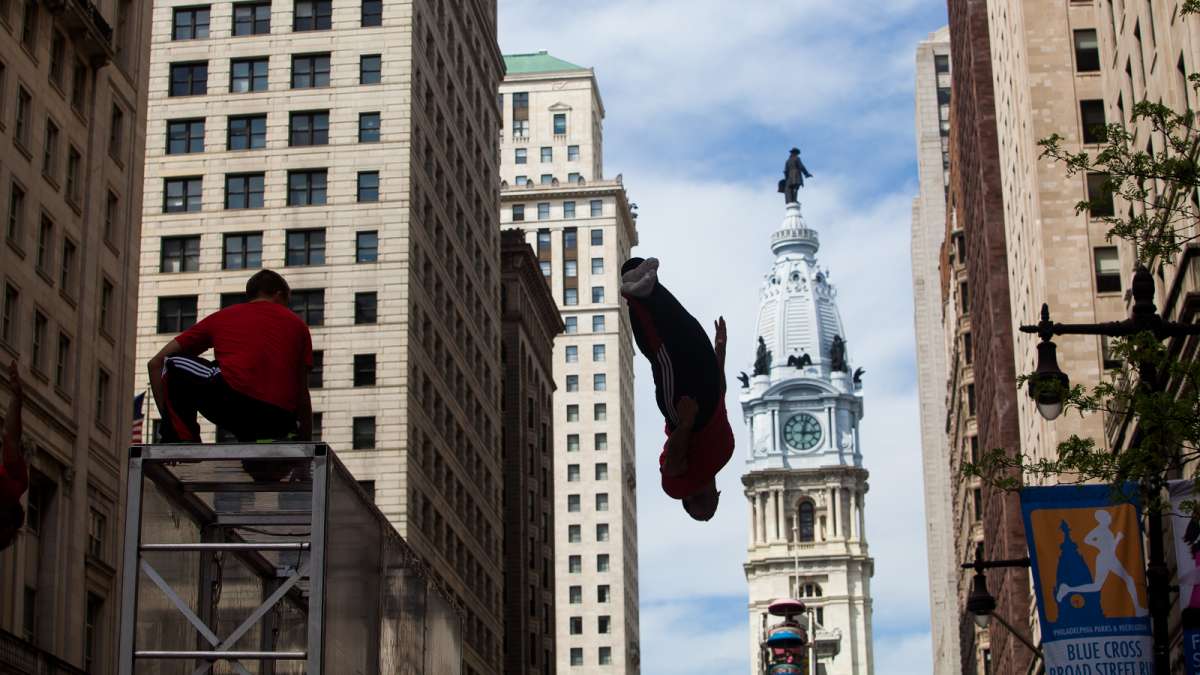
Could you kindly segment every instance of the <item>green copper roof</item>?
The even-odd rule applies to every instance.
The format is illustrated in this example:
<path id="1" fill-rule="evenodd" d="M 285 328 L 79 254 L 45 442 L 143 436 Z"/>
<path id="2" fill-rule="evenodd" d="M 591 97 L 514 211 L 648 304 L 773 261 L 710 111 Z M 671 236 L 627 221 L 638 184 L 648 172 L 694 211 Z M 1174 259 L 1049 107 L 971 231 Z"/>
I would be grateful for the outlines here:
<path id="1" fill-rule="evenodd" d="M 582 67 L 562 60 L 550 55 L 545 50 L 534 53 L 515 54 L 503 55 L 508 75 L 564 71 L 573 70 L 587 70 Z"/>

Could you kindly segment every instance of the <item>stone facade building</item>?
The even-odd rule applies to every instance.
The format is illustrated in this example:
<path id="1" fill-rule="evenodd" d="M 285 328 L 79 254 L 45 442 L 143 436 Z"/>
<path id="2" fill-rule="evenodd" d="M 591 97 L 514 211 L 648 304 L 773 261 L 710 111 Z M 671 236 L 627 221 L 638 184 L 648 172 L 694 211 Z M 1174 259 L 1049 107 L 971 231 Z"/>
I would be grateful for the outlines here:
<path id="1" fill-rule="evenodd" d="M 159 347 L 196 320 L 240 299 L 246 279 L 259 267 L 278 269 L 292 285 L 292 308 L 311 326 L 317 362 L 311 380 L 315 432 L 332 446 L 409 544 L 437 570 L 465 613 L 465 673 L 490 673 L 502 659 L 502 492 L 500 334 L 500 235 L 496 218 L 499 178 L 493 158 L 498 121 L 494 97 L 503 67 L 496 43 L 496 4 L 490 0 L 211 2 L 168 0 L 154 5 L 143 231 L 136 382 L 146 383 L 144 364 Z"/>
<path id="2" fill-rule="evenodd" d="M 501 226 L 521 228 L 535 250 L 541 270 L 562 313 L 565 330 L 554 342 L 554 500 L 557 670 L 562 671 L 640 673 L 634 438 L 633 345 L 631 332 L 618 289 L 620 267 L 637 241 L 634 217 L 620 177 L 605 179 L 602 162 L 603 106 L 593 72 L 543 53 L 506 55 L 507 74 L 499 92 L 502 112 L 501 159 Z"/>
<path id="3" fill-rule="evenodd" d="M 24 444 L 30 467 L 31 486 L 25 497 L 26 520 L 13 545 L 0 553 L 0 672 L 15 668 L 101 675 L 111 674 L 116 645 L 122 470 L 130 436 L 134 330 L 139 254 L 138 237 L 147 95 L 149 4 L 125 0 L 76 1 L 72 2 L 1 2 L 0 9 L 0 200 L 3 216 L 0 250 L 0 381 L 0 416 L 9 408 L 7 365 L 15 359 L 25 381 Z"/>
<path id="4" fill-rule="evenodd" d="M 750 507 L 750 538 L 745 569 L 749 593 L 750 675 L 762 673 L 761 641 L 765 639 L 764 620 L 768 606 L 779 598 L 799 598 L 810 608 L 818 671 L 833 675 L 871 675 L 874 671 L 871 582 L 875 566 L 867 545 L 865 506 L 868 472 L 864 469 L 859 424 L 864 412 L 860 381 L 845 348 L 846 335 L 837 306 L 837 291 L 818 266 L 819 234 L 804 223 L 798 203 L 790 203 L 780 228 L 770 236 L 771 250 L 775 258 L 761 285 L 757 331 L 768 351 L 766 373 L 756 373 L 739 395 L 749 432 L 750 444 L 742 480 Z"/>
<path id="5" fill-rule="evenodd" d="M 501 263 L 501 336 L 504 501 L 504 671 L 505 675 L 539 675 L 555 670 L 554 502 L 553 398 L 554 390 L 553 346 L 555 337 L 562 332 L 563 323 L 554 300 L 540 272 L 538 262 L 522 231 L 513 228 L 502 232 Z"/>
<path id="6" fill-rule="evenodd" d="M 941 28 L 919 44 L 916 53 L 916 127 L 920 192 L 913 202 L 911 254 L 912 258 L 918 382 L 920 401 L 922 451 L 934 674 L 947 675 L 959 671 L 956 589 L 958 573 L 954 555 L 951 499 L 950 446 L 946 430 L 948 352 L 955 338 L 947 339 L 940 269 L 942 249 L 946 231 L 949 176 L 950 102 L 951 65 L 948 27 Z"/>

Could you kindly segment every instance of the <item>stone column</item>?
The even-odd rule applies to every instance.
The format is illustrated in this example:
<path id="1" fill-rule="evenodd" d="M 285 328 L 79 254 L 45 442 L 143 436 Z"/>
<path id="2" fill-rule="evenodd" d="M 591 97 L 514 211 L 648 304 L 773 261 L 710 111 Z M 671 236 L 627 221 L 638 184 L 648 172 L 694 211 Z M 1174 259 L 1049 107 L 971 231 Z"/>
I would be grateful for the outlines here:
<path id="1" fill-rule="evenodd" d="M 757 543 L 757 510 L 756 497 L 752 497 L 748 500 L 750 503 L 750 507 L 749 511 L 750 515 L 750 521 L 748 531 L 749 543 L 749 547 L 753 548 Z"/>
<path id="2" fill-rule="evenodd" d="M 839 525 L 838 488 L 833 486 L 830 490 L 830 510 L 831 532 L 831 539 L 838 538 L 840 530 Z"/>

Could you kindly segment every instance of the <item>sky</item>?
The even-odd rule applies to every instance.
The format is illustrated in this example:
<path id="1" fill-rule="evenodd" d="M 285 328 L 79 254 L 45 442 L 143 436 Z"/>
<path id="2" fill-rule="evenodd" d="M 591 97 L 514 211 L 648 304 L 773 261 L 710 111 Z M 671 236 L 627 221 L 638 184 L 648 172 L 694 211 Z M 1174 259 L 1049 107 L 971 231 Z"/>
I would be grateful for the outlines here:
<path id="1" fill-rule="evenodd" d="M 631 200 L 639 205 L 637 255 L 661 258 L 660 277 L 705 326 L 722 314 L 729 324 L 729 373 L 751 369 L 759 289 L 772 260 L 767 240 L 783 219 L 783 199 L 775 190 L 789 148 L 798 146 L 812 175 L 800 197 L 806 223 L 821 234 L 819 259 L 837 290 L 851 368 L 864 367 L 863 456 L 871 477 L 866 503 L 867 536 L 876 571 L 872 581 L 875 670 L 879 675 L 925 675 L 932 672 L 909 249 L 912 199 L 917 190 L 913 110 L 914 59 L 917 43 L 946 22 L 942 0 L 499 0 L 499 42 L 504 53 L 545 51 L 570 62 L 594 68 L 605 106 L 605 178 L 622 175 Z M 725 675 L 749 672 L 749 625 L 744 563 L 748 538 L 748 508 L 740 482 L 748 439 L 734 388 L 727 402 L 738 448 L 717 482 L 724 494 L 718 515 L 707 523 L 695 523 L 658 488 L 657 454 L 662 443 L 661 416 L 654 404 L 649 366 L 639 355 L 635 373 L 642 672 L 655 675 Z"/>

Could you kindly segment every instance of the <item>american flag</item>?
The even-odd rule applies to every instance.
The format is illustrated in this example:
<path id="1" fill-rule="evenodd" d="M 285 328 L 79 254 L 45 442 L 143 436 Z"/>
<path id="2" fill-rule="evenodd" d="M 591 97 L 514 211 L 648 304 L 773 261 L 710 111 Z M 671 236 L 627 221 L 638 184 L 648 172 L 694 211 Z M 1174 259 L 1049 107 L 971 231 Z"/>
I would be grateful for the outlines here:
<path id="1" fill-rule="evenodd" d="M 143 410 L 144 406 L 145 392 L 142 392 L 133 399 L 133 418 L 131 430 L 131 444 L 137 445 L 142 443 L 143 433 L 144 415 Z"/>

